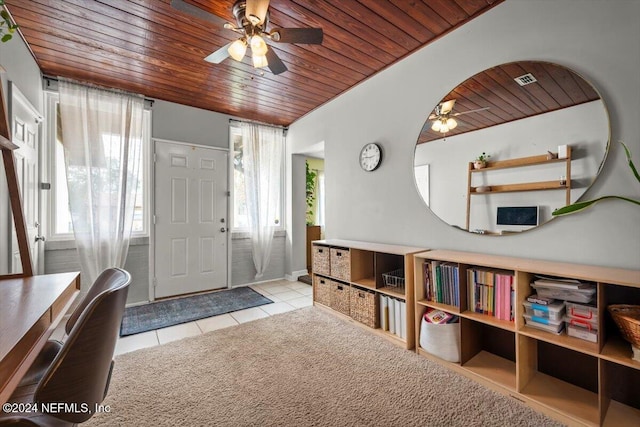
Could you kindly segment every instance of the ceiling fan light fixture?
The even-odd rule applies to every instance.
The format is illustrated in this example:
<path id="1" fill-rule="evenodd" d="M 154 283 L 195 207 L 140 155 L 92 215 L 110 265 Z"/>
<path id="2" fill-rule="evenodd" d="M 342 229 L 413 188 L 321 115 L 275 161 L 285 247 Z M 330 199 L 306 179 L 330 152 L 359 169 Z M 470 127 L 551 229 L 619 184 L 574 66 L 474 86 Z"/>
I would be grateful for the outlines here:
<path id="1" fill-rule="evenodd" d="M 268 65 L 268 61 L 265 55 L 258 55 L 254 52 L 252 56 L 253 64 L 254 68 L 260 68 L 267 67 Z"/>
<path id="2" fill-rule="evenodd" d="M 451 130 L 457 127 L 457 125 L 458 125 L 456 120 L 452 118 L 448 118 L 446 121 L 447 127 Z"/>
<path id="3" fill-rule="evenodd" d="M 251 47 L 253 55 L 264 56 L 266 55 L 268 48 L 266 43 L 262 37 L 258 35 L 255 35 L 251 37 Z"/>
<path id="4" fill-rule="evenodd" d="M 247 1 L 245 7 L 245 17 L 251 24 L 255 26 L 261 23 L 265 20 L 267 13 L 269 5 L 269 1 L 261 0 L 256 0 L 252 1 Z"/>
<path id="5" fill-rule="evenodd" d="M 432 125 L 431 128 L 433 131 L 439 132 L 441 127 L 441 123 L 440 120 L 435 120 Z"/>
<path id="6" fill-rule="evenodd" d="M 229 54 L 234 60 L 238 61 L 242 61 L 245 55 L 247 48 L 247 42 L 243 39 L 238 39 L 231 44 L 228 49 Z"/>

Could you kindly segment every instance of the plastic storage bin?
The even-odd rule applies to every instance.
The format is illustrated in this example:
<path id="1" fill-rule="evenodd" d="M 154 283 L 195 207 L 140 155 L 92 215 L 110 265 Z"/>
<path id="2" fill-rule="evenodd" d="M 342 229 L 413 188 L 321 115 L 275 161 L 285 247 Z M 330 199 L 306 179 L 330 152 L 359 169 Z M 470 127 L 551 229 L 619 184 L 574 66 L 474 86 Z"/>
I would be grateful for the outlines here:
<path id="1" fill-rule="evenodd" d="M 598 312 L 596 306 L 580 304 L 570 302 L 566 302 L 566 314 L 572 318 L 583 319 L 591 322 L 597 325 L 598 317 Z"/>
<path id="2" fill-rule="evenodd" d="M 553 287 L 532 283 L 531 285 L 540 297 L 557 299 L 581 303 L 589 303 L 594 297 L 596 293 L 596 288 L 595 286 L 582 289 L 573 289 Z"/>
<path id="3" fill-rule="evenodd" d="M 456 363 L 460 361 L 460 323 L 438 324 L 429 323 L 422 318 L 420 332 L 420 346 L 427 352 L 447 361 Z"/>
<path id="4" fill-rule="evenodd" d="M 568 335 L 592 342 L 597 342 L 597 335 L 598 325 L 597 320 L 591 319 L 587 319 L 565 315 L 564 320 L 566 324 L 566 329 Z"/>
<path id="5" fill-rule="evenodd" d="M 536 304 L 526 301 L 522 303 L 524 305 L 526 314 L 530 316 L 535 317 L 554 320 L 555 321 L 561 321 L 565 313 L 565 302 L 557 302 L 546 305 Z"/>
<path id="6" fill-rule="evenodd" d="M 554 320 L 537 317 L 524 314 L 525 322 L 526 326 L 527 326 L 545 331 L 558 335 L 561 333 L 564 327 L 565 323 L 562 319 L 560 320 Z"/>

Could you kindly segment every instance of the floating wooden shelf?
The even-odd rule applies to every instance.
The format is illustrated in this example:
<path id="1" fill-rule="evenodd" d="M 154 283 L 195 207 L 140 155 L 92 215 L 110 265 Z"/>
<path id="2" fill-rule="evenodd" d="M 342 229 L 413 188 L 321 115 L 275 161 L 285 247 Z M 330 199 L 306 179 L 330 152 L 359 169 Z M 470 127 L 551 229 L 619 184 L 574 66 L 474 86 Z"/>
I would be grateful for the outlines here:
<path id="1" fill-rule="evenodd" d="M 466 229 L 470 230 L 471 195 L 484 195 L 500 193 L 555 190 L 565 190 L 565 199 L 566 205 L 570 205 L 571 193 L 571 147 L 568 147 L 568 154 L 566 158 L 562 159 L 555 158 L 549 159 L 547 154 L 488 162 L 486 167 L 479 169 L 474 169 L 472 161 L 468 165 L 466 221 Z M 484 185 L 481 187 L 490 187 L 490 189 L 478 191 L 479 186 L 472 186 L 472 174 L 483 173 L 487 174 L 497 170 L 512 168 L 519 168 L 544 164 L 557 164 L 564 165 L 563 175 L 565 176 L 565 180 L 561 183 L 559 179 L 552 181 L 526 182 L 521 183 L 490 185 Z"/>
<path id="2" fill-rule="evenodd" d="M 471 187 L 470 195 L 483 195 L 495 193 L 517 192 L 551 190 L 560 190 L 558 189 L 566 190 L 567 188 L 566 184 L 562 184 L 558 181 L 543 181 L 541 182 L 535 182 L 515 184 L 497 185 L 493 185 L 490 190 L 480 192 L 476 191 L 477 187 Z"/>
<path id="3" fill-rule="evenodd" d="M 472 173 L 482 172 L 500 169 L 546 164 L 567 162 L 567 159 L 560 159 L 556 158 L 548 160 L 547 155 L 538 155 L 534 156 L 487 162 L 487 167 L 480 169 L 472 169 Z"/>

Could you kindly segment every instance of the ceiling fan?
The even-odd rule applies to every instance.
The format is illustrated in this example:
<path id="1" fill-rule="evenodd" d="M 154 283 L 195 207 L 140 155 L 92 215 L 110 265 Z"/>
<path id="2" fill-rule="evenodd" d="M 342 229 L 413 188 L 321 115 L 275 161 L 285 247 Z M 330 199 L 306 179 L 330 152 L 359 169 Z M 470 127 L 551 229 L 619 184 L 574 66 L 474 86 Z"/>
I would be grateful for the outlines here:
<path id="1" fill-rule="evenodd" d="M 323 30 L 319 28 L 269 28 L 269 0 L 237 0 L 233 6 L 232 12 L 236 19 L 236 24 L 224 22 L 223 27 L 241 35 L 238 39 L 227 44 L 204 58 L 206 61 L 217 64 L 230 56 L 239 62 L 244 58 L 247 48 L 250 46 L 254 68 L 268 67 L 273 74 L 277 75 L 288 69 L 272 48 L 266 44 L 265 39 L 278 43 L 321 44 L 323 39 Z M 171 0 L 171 6 L 175 9 L 219 25 L 221 21 L 219 17 L 182 0 Z"/>
<path id="2" fill-rule="evenodd" d="M 458 126 L 458 122 L 452 117 L 487 110 L 491 107 L 485 107 L 477 109 L 454 113 L 452 112 L 456 99 L 445 101 L 440 103 L 435 107 L 434 112 L 430 115 L 428 119 L 433 121 L 431 129 L 437 132 L 446 133 Z"/>

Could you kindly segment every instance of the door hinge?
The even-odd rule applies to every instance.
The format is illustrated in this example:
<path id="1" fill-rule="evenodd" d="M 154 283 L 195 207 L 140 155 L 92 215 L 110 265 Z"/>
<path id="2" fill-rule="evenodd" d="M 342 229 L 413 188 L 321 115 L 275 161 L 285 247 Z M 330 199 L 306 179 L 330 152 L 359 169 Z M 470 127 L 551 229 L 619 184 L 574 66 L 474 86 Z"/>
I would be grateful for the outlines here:
<path id="1" fill-rule="evenodd" d="M 153 215 L 152 218 L 153 224 L 156 225 L 156 215 Z"/>
<path id="2" fill-rule="evenodd" d="M 154 163 L 157 162 L 157 154 L 155 153 L 153 153 L 153 161 Z"/>
<path id="3" fill-rule="evenodd" d="M 157 278 L 154 277 L 153 280 L 153 284 L 154 288 L 157 287 Z"/>
<path id="4" fill-rule="evenodd" d="M 230 197 L 231 196 L 231 192 L 230 191 L 226 191 L 225 193 L 227 197 Z"/>

